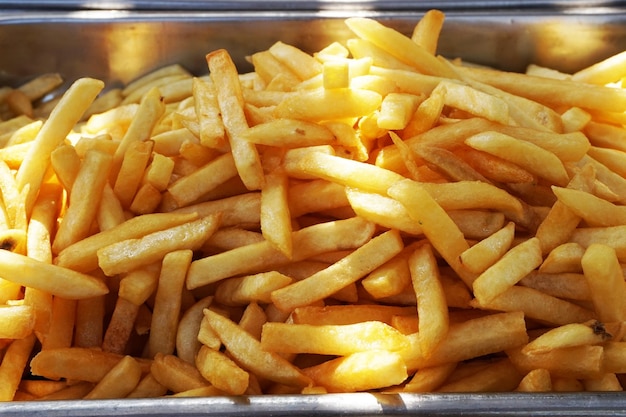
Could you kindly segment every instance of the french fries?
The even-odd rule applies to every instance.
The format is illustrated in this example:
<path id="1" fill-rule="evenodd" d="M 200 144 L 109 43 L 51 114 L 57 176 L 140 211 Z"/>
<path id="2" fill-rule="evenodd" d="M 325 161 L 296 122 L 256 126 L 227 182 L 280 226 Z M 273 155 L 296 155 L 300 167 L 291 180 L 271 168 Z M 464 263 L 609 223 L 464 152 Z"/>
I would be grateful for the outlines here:
<path id="1" fill-rule="evenodd" d="M 221 48 L 205 55 L 209 76 L 193 75 L 177 64 L 153 71 L 123 87 L 103 92 L 104 82 L 87 78 L 75 82 L 45 120 L 35 120 L 38 98 L 58 83 L 58 76 L 48 75 L 17 88 L 0 89 L 0 105 L 12 118 L 0 122 L 0 401 L 358 392 L 485 392 L 498 391 L 621 390 L 626 370 L 626 288 L 623 265 L 626 261 L 626 152 L 624 125 L 623 53 L 571 75 L 533 67 L 524 75 L 473 66 L 436 55 L 439 33 L 445 29 L 443 12 L 426 12 L 409 36 L 369 18 L 355 17 L 345 21 L 355 37 L 313 53 L 279 41 L 249 56 L 253 71 L 240 75 L 229 52 Z"/>

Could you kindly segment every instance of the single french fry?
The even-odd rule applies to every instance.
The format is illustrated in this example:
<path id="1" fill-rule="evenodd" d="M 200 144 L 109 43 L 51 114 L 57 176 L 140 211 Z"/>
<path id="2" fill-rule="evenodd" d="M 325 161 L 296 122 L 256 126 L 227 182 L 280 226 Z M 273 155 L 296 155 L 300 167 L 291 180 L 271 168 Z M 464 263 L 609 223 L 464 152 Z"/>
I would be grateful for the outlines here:
<path id="1" fill-rule="evenodd" d="M 291 259 L 293 252 L 292 231 L 291 216 L 288 203 L 288 179 L 281 170 L 275 170 L 265 175 L 265 183 L 261 191 L 261 207 L 260 220 L 261 230 L 266 240 L 268 241 L 287 257 Z"/>
<path id="2" fill-rule="evenodd" d="M 4 250 L 0 250 L 0 275 L 9 278 L 13 282 L 38 289 L 60 297 L 71 299 L 89 298 L 93 296 L 102 295 L 108 293 L 108 287 L 99 279 L 79 272 L 37 260 L 29 257 Z"/>
<path id="3" fill-rule="evenodd" d="M 121 354 L 126 354 L 127 345 L 134 327 L 137 316 L 139 312 L 139 306 L 134 304 L 126 299 L 120 296 L 117 300 L 102 341 L 101 346 L 103 351 Z"/>
<path id="4" fill-rule="evenodd" d="M 523 376 L 510 360 L 506 359 L 502 359 L 493 363 L 469 376 L 445 384 L 437 389 L 438 392 L 495 392 L 510 391 L 519 385 Z"/>
<path id="5" fill-rule="evenodd" d="M 99 296 L 77 301 L 76 312 L 74 342 L 74 346 L 81 347 L 94 347 L 102 345 L 105 310 L 105 296 Z"/>
<path id="6" fill-rule="evenodd" d="M 571 377 L 579 379 L 586 378 L 594 378 L 599 376 L 602 370 L 603 354 L 603 347 L 596 345 L 583 345 L 579 346 L 551 350 L 545 353 L 539 354 L 526 354 L 522 353 L 522 347 L 507 350 L 507 355 L 516 367 L 523 372 L 528 372 L 534 369 L 542 368 L 548 370 L 553 377 Z"/>
<path id="7" fill-rule="evenodd" d="M 219 224 L 219 215 L 212 215 L 187 223 L 167 229 L 149 234 L 137 239 L 127 239 L 101 248 L 97 252 L 99 267 L 109 276 L 125 272 L 157 262 L 169 253 L 173 251 L 187 249 L 193 250 L 198 249 L 217 228 Z"/>
<path id="8" fill-rule="evenodd" d="M 184 361 L 173 355 L 165 355 L 157 352 L 150 367 L 150 372 L 158 383 L 175 393 L 182 392 L 193 389 L 210 386 L 210 383 L 204 379 L 198 370 L 194 365 Z"/>
<path id="9" fill-rule="evenodd" d="M 532 238 L 512 248 L 507 252 L 493 265 L 480 274 L 472 284 L 472 288 L 477 301 L 481 305 L 487 305 L 500 294 L 513 286 L 526 275 L 536 268 L 541 264 L 542 260 L 540 243 L 537 238 Z"/>
<path id="10" fill-rule="evenodd" d="M 180 358 L 190 363 L 194 363 L 195 358 L 201 344 L 197 337 L 200 330 L 202 320 L 204 316 L 203 310 L 209 307 L 213 301 L 213 296 L 209 295 L 199 300 L 186 310 L 181 316 L 178 326 L 176 336 L 176 355 Z"/>
<path id="11" fill-rule="evenodd" d="M 234 159 L 232 154 L 226 153 L 203 166 L 190 174 L 180 178 L 167 187 L 168 191 L 176 201 L 179 207 L 185 206 L 194 202 L 220 184 L 237 175 L 236 161 Z"/>
<path id="12" fill-rule="evenodd" d="M 156 293 L 149 339 L 148 339 L 146 356 L 153 357 L 158 353 L 173 354 L 176 344 L 176 335 L 181 305 L 182 292 L 188 268 L 192 258 L 192 250 L 178 250 L 167 253 L 163 259 L 158 285 Z"/>
<path id="13" fill-rule="evenodd" d="M 52 246 L 53 253 L 57 254 L 70 245 L 89 235 L 92 224 L 95 219 L 98 207 L 107 178 L 107 174 L 112 162 L 111 156 L 97 151 L 90 151 L 86 155 L 72 187 L 70 202 L 54 239 Z"/>
<path id="14" fill-rule="evenodd" d="M 164 396 L 167 392 L 167 388 L 158 382 L 151 373 L 147 373 L 139 382 L 133 391 L 130 392 L 127 396 L 127 398 L 151 398 Z"/>
<path id="15" fill-rule="evenodd" d="M 31 361 L 31 370 L 34 375 L 42 376 L 51 379 L 58 379 L 63 378 L 80 381 L 92 382 L 96 383 L 102 379 L 123 357 L 123 356 L 93 348 L 87 348 L 69 347 L 44 350 L 38 353 Z M 150 362 L 142 358 L 140 361 L 144 372 L 150 369 Z"/>
<path id="16" fill-rule="evenodd" d="M 409 349 L 402 352 L 409 369 L 415 369 L 457 362 L 481 356 L 493 352 L 498 352 L 526 344 L 528 340 L 523 312 L 513 312 L 487 315 L 483 317 L 471 319 L 464 322 L 451 324 L 448 335 L 427 358 L 420 352 L 417 335 Z"/>
<path id="17" fill-rule="evenodd" d="M 243 98 L 237 70 L 228 52 L 224 50 L 217 50 L 207 55 L 206 58 L 212 80 L 216 88 L 217 99 L 225 129 L 228 135 L 230 145 L 238 172 L 247 188 L 251 190 L 257 190 L 262 187 L 264 180 L 263 169 L 260 162 L 258 151 L 254 145 L 242 139 L 239 135 L 249 127 L 245 117 L 243 106 Z"/>
<path id="18" fill-rule="evenodd" d="M 568 242 L 558 246 L 548 253 L 538 270 L 540 273 L 577 273 L 582 272 L 581 260 L 586 250 L 580 244 L 573 242 Z"/>
<path id="19" fill-rule="evenodd" d="M 482 241 L 477 243 L 459 255 L 462 265 L 474 273 L 479 274 L 483 272 L 492 265 L 505 254 L 512 245 L 515 231 L 515 223 L 509 222 L 506 226 Z"/>
<path id="20" fill-rule="evenodd" d="M 444 291 L 441 283 L 439 270 L 435 256 L 430 245 L 425 244 L 416 248 L 409 258 L 408 262 L 417 302 L 417 312 L 419 319 L 419 337 L 420 349 L 425 356 L 429 356 L 441 341 L 445 339 L 449 326 L 448 307 Z"/>
<path id="21" fill-rule="evenodd" d="M 548 352 L 553 349 L 566 348 L 575 346 L 599 344 L 612 338 L 612 335 L 608 333 L 603 324 L 595 320 L 584 323 L 572 323 L 557 327 L 549 330 L 533 340 L 523 348 L 521 352 L 526 355 L 540 354 Z"/>
<path id="22" fill-rule="evenodd" d="M 536 289 L 546 294 L 559 298 L 574 300 L 590 300 L 589 287 L 583 274 L 581 273 L 561 273 L 557 274 L 533 272 L 526 276 L 519 282 L 521 285 Z"/>
<path id="23" fill-rule="evenodd" d="M 32 333 L 34 328 L 35 318 L 33 308 L 30 306 L 18 305 L 12 306 L 8 305 L 0 306 L 0 337 L 4 339 L 21 339 L 26 337 Z"/>
<path id="24" fill-rule="evenodd" d="M 445 14 L 438 10 L 428 10 L 422 17 L 414 27 L 411 39 L 417 44 L 422 46 L 425 50 L 434 55 L 436 52 L 439 36 L 445 19 Z"/>
<path id="25" fill-rule="evenodd" d="M 567 107 L 575 106 L 584 108 L 617 111 L 626 107 L 626 96 L 619 90 L 603 86 L 599 86 L 567 80 L 557 80 L 553 79 L 482 68 L 471 68 L 467 66 L 462 68 L 462 73 L 474 79 L 523 97 L 553 106 L 563 105 Z M 533 80 L 527 83 L 526 80 Z"/>
<path id="26" fill-rule="evenodd" d="M 581 260 L 584 275 L 589 286 L 592 301 L 599 319 L 605 322 L 619 322 L 624 320 L 624 314 L 626 314 L 624 303 L 624 296 L 626 289 L 622 271 L 615 250 L 608 246 L 599 244 L 592 244 L 586 250 Z"/>
<path id="27" fill-rule="evenodd" d="M 487 304 L 480 308 L 512 312 L 523 312 L 527 317 L 535 319 L 555 325 L 561 325 L 578 322 L 583 322 L 595 318 L 595 313 L 590 310 L 573 303 L 552 296 L 531 288 L 516 285 L 503 292 Z"/>
<path id="28" fill-rule="evenodd" d="M 315 384 L 324 387 L 327 392 L 350 392 L 365 391 L 399 384 L 407 378 L 406 367 L 399 353 L 382 350 L 359 352 L 327 361 L 315 366 L 304 368 L 303 372 L 313 380 Z"/>
<path id="29" fill-rule="evenodd" d="M 209 348 L 203 345 L 200 349 L 195 359 L 195 363 L 203 377 L 207 379 L 210 383 L 218 389 L 226 393 L 233 395 L 238 395 L 242 394 L 247 390 L 249 382 L 249 374 L 230 359 L 223 353 Z"/>
<path id="30" fill-rule="evenodd" d="M 153 145 L 153 141 L 136 141 L 128 145 L 128 146 L 120 162 L 119 171 L 113 185 L 113 190 L 123 207 L 128 208 L 130 205 L 140 185 L 145 170 L 152 154 Z"/>
<path id="31" fill-rule="evenodd" d="M 52 301 L 50 321 L 50 324 L 42 344 L 42 350 L 70 347 L 73 341 L 76 316 L 76 300 L 70 300 L 59 297 L 54 297 Z"/>
<path id="32" fill-rule="evenodd" d="M 419 369 L 405 385 L 402 389 L 403 392 L 432 392 L 442 385 L 455 369 L 458 365 L 455 363 L 451 363 Z"/>
<path id="33" fill-rule="evenodd" d="M 28 186 L 26 201 L 26 213 L 29 215 L 49 164 L 51 152 L 63 141 L 104 86 L 102 81 L 89 78 L 81 78 L 74 82 L 71 87 L 67 90 L 42 127 L 20 166 L 15 177 L 17 186 L 20 191 Z"/>
<path id="34" fill-rule="evenodd" d="M 317 325 L 278 323 L 269 322 L 264 325 L 261 337 L 261 345 L 263 349 L 274 352 L 295 353 L 308 353 L 343 356 L 365 351 L 376 350 L 399 351 L 408 347 L 408 342 L 403 335 L 389 325 L 379 322 L 372 321 L 345 325 Z"/>
<path id="35" fill-rule="evenodd" d="M 96 385 L 84 398 L 89 399 L 96 399 L 117 398 L 124 397 L 134 390 L 140 380 L 142 371 L 141 366 L 132 356 L 124 356 Z"/>
<path id="36" fill-rule="evenodd" d="M 0 364 L 0 401 L 12 401 L 18 388 L 29 359 L 36 340 L 35 334 L 32 334 L 23 338 L 17 339 L 12 342 L 4 353 L 2 361 Z"/>

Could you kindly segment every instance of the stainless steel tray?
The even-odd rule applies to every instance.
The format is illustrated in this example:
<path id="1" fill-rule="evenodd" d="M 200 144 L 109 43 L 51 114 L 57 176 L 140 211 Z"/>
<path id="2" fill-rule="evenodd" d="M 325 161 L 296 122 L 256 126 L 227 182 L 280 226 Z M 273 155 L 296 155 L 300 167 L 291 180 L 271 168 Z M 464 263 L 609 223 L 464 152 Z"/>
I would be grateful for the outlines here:
<path id="1" fill-rule="evenodd" d="M 119 10 L 112 12 L 100 10 L 67 11 L 4 10 L 0 15 L 0 84 L 17 83 L 44 72 L 58 71 L 69 81 L 82 76 L 100 77 L 111 85 L 128 82 L 151 69 L 178 62 L 197 74 L 207 73 L 204 55 L 215 48 L 227 48 L 234 57 L 241 72 L 249 69 L 245 56 L 268 47 L 278 39 L 313 52 L 336 40 L 344 40 L 351 35 L 343 23 L 345 16 L 360 15 L 373 17 L 408 34 L 422 12 L 414 10 L 330 10 L 317 11 L 180 11 L 176 12 Z M 144 400 L 0 403 L 0 415 L 7 416 L 298 416 L 375 416 L 379 415 L 462 416 L 626 416 L 626 394 L 617 393 L 499 394 L 335 394 L 331 395 L 197 398 L 167 398 Z M 564 71 L 574 71 L 626 48 L 626 13 L 621 9 L 596 6 L 589 9 L 576 9 L 570 13 L 537 10 L 517 11 L 449 11 L 441 38 L 439 52 L 444 55 L 515 71 L 523 70 L 530 62 Z"/>

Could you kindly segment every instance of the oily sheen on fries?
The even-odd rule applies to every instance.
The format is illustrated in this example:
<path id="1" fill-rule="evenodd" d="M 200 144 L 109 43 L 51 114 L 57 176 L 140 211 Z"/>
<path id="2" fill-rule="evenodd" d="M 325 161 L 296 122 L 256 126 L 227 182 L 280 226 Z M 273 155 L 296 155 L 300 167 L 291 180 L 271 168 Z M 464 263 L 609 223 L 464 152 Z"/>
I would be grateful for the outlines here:
<path id="1" fill-rule="evenodd" d="M 117 89 L 89 77 L 76 80 L 53 107 L 37 101 L 63 82 L 59 74 L 44 74 L 20 86 L 0 89 L 0 401 L 336 393 L 353 392 L 622 391 L 626 373 L 626 288 L 624 266 L 626 259 L 626 102 L 624 53 L 568 75 L 532 64 L 525 73 L 510 73 L 437 55 L 438 36 L 445 30 L 445 14 L 432 9 L 406 35 L 373 19 L 357 17 L 344 21 L 354 37 L 310 52 L 277 40 L 267 49 L 248 56 L 254 70 L 241 74 L 227 50 L 206 51 L 207 75 L 194 75 L 176 64 L 157 69 Z"/>

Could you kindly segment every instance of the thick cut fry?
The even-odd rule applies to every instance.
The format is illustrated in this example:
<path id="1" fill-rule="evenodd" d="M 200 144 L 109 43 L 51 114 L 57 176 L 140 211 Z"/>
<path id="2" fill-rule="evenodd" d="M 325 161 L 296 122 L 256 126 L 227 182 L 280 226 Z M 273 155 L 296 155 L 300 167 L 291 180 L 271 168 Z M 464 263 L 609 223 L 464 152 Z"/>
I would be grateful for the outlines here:
<path id="1" fill-rule="evenodd" d="M 370 90 L 350 88 L 332 89 L 319 88 L 319 89 L 299 91 L 285 97 L 275 108 L 274 115 L 278 118 L 295 119 L 313 122 L 317 122 L 325 120 L 335 120 L 369 115 L 380 106 L 382 99 L 380 94 Z"/>
<path id="2" fill-rule="evenodd" d="M 105 310 L 105 295 L 77 301 L 76 310 L 75 330 L 74 341 L 74 345 L 78 347 L 93 347 L 102 345 Z"/>
<path id="3" fill-rule="evenodd" d="M 583 191 L 567 188 L 553 186 L 552 188 L 558 199 L 578 216 L 591 226 L 616 226 L 626 223 L 626 208 L 620 205 L 616 205 L 610 202 Z"/>
<path id="4" fill-rule="evenodd" d="M 31 306 L 17 305 L 13 306 L 7 305 L 2 305 L 0 308 L 0 338 L 7 339 L 21 339 L 26 337 L 32 333 L 35 321 L 34 310 Z"/>
<path id="5" fill-rule="evenodd" d="M 52 301 L 50 321 L 50 324 L 42 344 L 42 350 L 71 347 L 74 337 L 74 330 L 76 318 L 76 300 L 70 300 L 59 297 L 54 297 Z"/>
<path id="6" fill-rule="evenodd" d="M 343 325 L 316 325 L 277 323 L 269 322 L 264 325 L 261 337 L 261 347 L 268 351 L 290 353 L 307 353 L 343 356 L 365 351 L 376 350 L 397 351 L 408 348 L 408 342 L 402 334 L 390 326 L 381 322 L 372 321 Z"/>
<path id="7" fill-rule="evenodd" d="M 69 348 L 63 348 L 44 350 L 38 353 L 31 362 L 31 371 L 33 375 L 37 375 L 52 379 L 58 379 L 63 378 L 98 383 L 124 356 L 107 352 L 92 348 L 85 348 L 71 347 Z M 144 372 L 148 370 L 150 366 L 150 362 L 142 359 L 140 362 Z"/>
<path id="8" fill-rule="evenodd" d="M 604 322 L 620 322 L 625 320 L 626 310 L 626 286 L 621 268 L 615 250 L 605 245 L 597 244 L 592 244 L 586 250 L 581 261 L 584 274 L 590 289 L 591 298 L 599 319 Z"/>
<path id="9" fill-rule="evenodd" d="M 573 323 L 565 325 L 549 330 L 532 341 L 523 348 L 521 352 L 526 355 L 540 354 L 548 352 L 553 349 L 566 348 L 575 346 L 599 344 L 612 338 L 612 335 L 608 333 L 604 326 L 601 322 L 593 320 L 585 323 Z"/>
<path id="10" fill-rule="evenodd" d="M 449 326 L 448 308 L 445 295 L 440 279 L 439 268 L 430 244 L 424 244 L 416 249 L 411 255 L 408 262 L 417 302 L 417 311 L 419 319 L 419 342 L 421 352 L 426 356 L 430 355 L 441 341 L 445 339 Z"/>
<path id="11" fill-rule="evenodd" d="M 478 371 L 473 374 L 445 384 L 436 391 L 440 392 L 497 392 L 510 391 L 518 386 L 523 376 L 509 359 L 503 359 L 490 364 L 485 368 Z"/>
<path id="12" fill-rule="evenodd" d="M 173 183 L 167 188 L 169 192 L 176 201 L 179 207 L 183 207 L 192 203 L 218 186 L 237 174 L 236 163 L 231 154 L 228 153 L 216 158 L 197 170 L 186 176 L 180 178 Z"/>
<path id="13" fill-rule="evenodd" d="M 49 165 L 51 152 L 63 141 L 104 86 L 102 81 L 89 78 L 81 78 L 73 83 L 71 87 L 67 90 L 42 127 L 20 166 L 16 174 L 16 184 L 20 191 L 28 187 L 26 202 L 26 211 L 29 215 L 33 205 L 46 171 Z"/>
<path id="14" fill-rule="evenodd" d="M 277 169 L 265 175 L 265 183 L 262 188 L 261 193 L 261 203 L 260 224 L 262 233 L 265 238 L 269 242 L 288 258 L 292 257 L 293 252 L 292 231 L 291 216 L 288 203 L 288 179 L 282 170 Z"/>
<path id="15" fill-rule="evenodd" d="M 364 191 L 375 192 L 384 195 L 389 187 L 395 183 L 404 179 L 401 175 L 391 171 L 371 165 L 335 156 L 317 152 L 307 154 L 298 162 L 298 168 L 303 174 L 310 175 L 330 181 L 336 182 L 346 186 L 357 188 Z"/>
<path id="16" fill-rule="evenodd" d="M 43 262 L 29 257 L 4 250 L 0 250 L 0 275 L 22 285 L 35 288 L 63 298 L 72 299 L 88 298 L 108 293 L 108 287 L 98 278 L 55 265 Z"/>
<path id="17" fill-rule="evenodd" d="M 0 367 L 0 401 L 9 401 L 13 400 L 21 380 L 29 359 L 36 340 L 35 334 L 32 334 L 23 338 L 14 340 L 7 349 L 4 354 Z"/>
<path id="18" fill-rule="evenodd" d="M 199 351 L 195 359 L 195 363 L 203 377 L 207 379 L 210 383 L 218 389 L 226 393 L 233 395 L 238 395 L 242 394 L 247 390 L 249 382 L 249 374 L 241 368 L 224 354 L 218 351 L 210 349 L 206 346 L 202 346 Z"/>
<path id="19" fill-rule="evenodd" d="M 217 99 L 225 129 L 227 133 L 230 145 L 237 170 L 243 182 L 249 190 L 257 190 L 262 187 L 264 180 L 263 169 L 261 165 L 258 152 L 255 145 L 241 138 L 240 134 L 249 128 L 244 113 L 244 104 L 241 87 L 237 70 L 228 52 L 224 50 L 217 50 L 207 55 L 206 58 L 212 80 L 216 89 Z"/>
<path id="20" fill-rule="evenodd" d="M 58 253 L 70 245 L 89 236 L 92 224 L 95 220 L 98 207 L 112 162 L 111 156 L 97 151 L 90 151 L 86 155 L 72 187 L 72 191 L 69 206 L 64 214 L 63 219 L 55 236 L 52 247 L 53 252 Z"/>
<path id="21" fill-rule="evenodd" d="M 459 255 L 461 262 L 465 268 L 476 274 L 480 274 L 495 263 L 508 251 L 512 244 L 515 232 L 515 223 L 509 222 L 506 226 L 482 241 L 477 243 Z"/>
<path id="22" fill-rule="evenodd" d="M 308 304 L 325 298 L 353 283 L 390 259 L 401 251 L 403 246 L 399 233 L 392 230 L 372 239 L 336 263 L 304 280 L 293 283 L 286 287 L 273 291 L 271 297 L 274 304 L 283 311 L 289 311 L 296 307 Z"/>
<path id="23" fill-rule="evenodd" d="M 192 364 L 184 361 L 174 355 L 166 355 L 157 353 L 150 367 L 150 372 L 158 383 L 165 387 L 168 390 L 177 393 L 200 388 L 209 387 L 210 383 L 204 378 L 196 367 Z"/>
<path id="24" fill-rule="evenodd" d="M 531 238 L 509 250 L 501 259 L 478 276 L 471 286 L 477 301 L 480 305 L 487 305 L 496 297 L 514 285 L 525 276 L 540 265 L 542 261 L 540 242 L 537 238 Z"/>
<path id="25" fill-rule="evenodd" d="M 534 289 L 520 286 L 513 286 L 499 295 L 487 304 L 480 308 L 512 312 L 523 312 L 527 317 L 556 325 L 561 325 L 578 322 L 584 322 L 595 318 L 594 312 L 578 305 L 549 295 Z"/>
<path id="26" fill-rule="evenodd" d="M 436 52 L 439 36 L 445 19 L 445 14 L 438 10 L 428 10 L 422 17 L 414 27 L 411 39 L 417 44 L 422 46 L 425 50 L 434 55 Z"/>
<path id="27" fill-rule="evenodd" d="M 321 364 L 303 369 L 303 372 L 313 380 L 315 384 L 324 387 L 327 392 L 352 392 L 372 390 L 384 387 L 398 385 L 407 378 L 406 366 L 398 353 L 381 350 L 360 352 L 324 362 Z"/>
<path id="28" fill-rule="evenodd" d="M 178 250 L 167 253 L 163 259 L 158 285 L 156 293 L 146 355 L 153 358 L 157 353 L 170 354 L 174 353 L 176 342 L 176 336 L 182 300 L 182 292 L 188 268 L 193 254 L 191 250 Z"/>
<path id="29" fill-rule="evenodd" d="M 276 353 L 267 351 L 262 348 L 261 343 L 230 320 L 206 308 L 205 315 L 208 319 L 210 325 L 217 334 L 229 353 L 245 369 L 252 372 L 261 377 L 283 384 L 299 387 L 309 386 L 311 380 L 298 369 Z"/>
<path id="30" fill-rule="evenodd" d="M 201 78 L 194 77 L 192 84 L 195 110 L 200 126 L 200 142 L 205 146 L 224 151 L 228 150 L 228 145 L 223 124 L 219 114 L 219 108 L 215 94 L 215 90 L 214 86 Z"/>
<path id="31" fill-rule="evenodd" d="M 424 356 L 417 344 L 417 338 L 410 349 L 401 352 L 409 369 L 415 369 L 457 362 L 524 345 L 528 342 L 528 338 L 523 312 L 513 312 L 488 315 L 484 317 L 476 318 L 461 323 L 451 324 L 448 335 L 428 357 Z"/>
<path id="32" fill-rule="evenodd" d="M 101 248 L 97 252 L 99 267 L 109 276 L 133 270 L 137 268 L 151 264 L 158 261 L 172 251 L 187 249 L 193 250 L 198 249 L 213 233 L 219 225 L 219 215 L 212 215 L 184 224 L 160 231 L 156 231 L 141 238 L 124 240 Z"/>
<path id="33" fill-rule="evenodd" d="M 198 335 L 200 328 L 202 319 L 204 316 L 203 310 L 209 307 L 213 300 L 213 296 L 206 296 L 195 303 L 182 314 L 178 325 L 176 337 L 176 355 L 180 358 L 190 363 L 194 363 L 196 355 L 201 345 L 198 339 Z"/>
<path id="34" fill-rule="evenodd" d="M 142 371 L 141 366 L 135 359 L 130 356 L 124 356 L 97 384 L 84 398 L 89 399 L 123 398 L 131 392 L 140 381 Z"/>
<path id="35" fill-rule="evenodd" d="M 123 156 L 117 177 L 113 185 L 113 190 L 123 207 L 128 208 L 130 205 L 140 185 L 145 170 L 148 165 L 154 145 L 152 141 L 138 141 L 130 143 Z"/>
<path id="36" fill-rule="evenodd" d="M 129 340 L 134 329 L 136 320 L 139 313 L 139 306 L 120 296 L 118 298 L 110 320 L 103 338 L 101 346 L 103 351 L 121 354 L 125 354 Z"/>
<path id="37" fill-rule="evenodd" d="M 522 353 L 522 348 L 518 348 L 507 350 L 507 355 L 516 367 L 523 372 L 528 372 L 534 369 L 542 368 L 548 370 L 553 377 L 580 378 L 594 378 L 599 376 L 602 370 L 603 354 L 603 346 L 595 346 L 583 345 L 580 346 L 551 350 L 545 353 L 539 354 L 526 354 Z"/>

